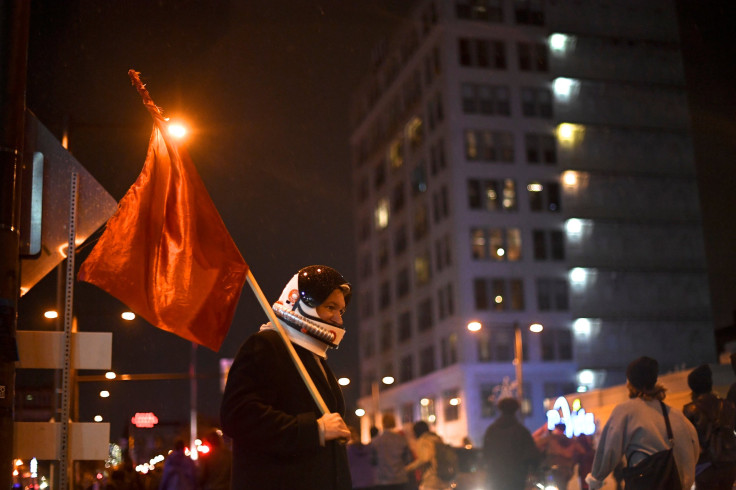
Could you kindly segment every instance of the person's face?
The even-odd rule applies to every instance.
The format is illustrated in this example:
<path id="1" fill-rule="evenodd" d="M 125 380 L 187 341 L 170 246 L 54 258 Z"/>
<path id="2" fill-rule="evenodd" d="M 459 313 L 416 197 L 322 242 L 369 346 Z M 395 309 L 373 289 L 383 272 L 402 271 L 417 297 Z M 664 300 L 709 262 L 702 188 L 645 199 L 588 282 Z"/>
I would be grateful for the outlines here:
<path id="1" fill-rule="evenodd" d="M 340 289 L 335 289 L 322 304 L 316 307 L 316 312 L 321 319 L 336 326 L 343 326 L 342 316 L 345 311 L 346 306 L 344 294 Z"/>

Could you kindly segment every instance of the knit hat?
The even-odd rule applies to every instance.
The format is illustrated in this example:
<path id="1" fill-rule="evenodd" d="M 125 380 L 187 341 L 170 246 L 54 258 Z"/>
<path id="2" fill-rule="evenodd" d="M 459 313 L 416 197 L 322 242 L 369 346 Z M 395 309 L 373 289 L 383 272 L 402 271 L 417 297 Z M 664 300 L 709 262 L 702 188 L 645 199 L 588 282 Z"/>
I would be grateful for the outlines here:
<path id="1" fill-rule="evenodd" d="M 712 373 L 710 368 L 706 363 L 694 369 L 687 377 L 688 385 L 694 394 L 710 393 L 712 389 Z"/>
<path id="2" fill-rule="evenodd" d="M 658 363 L 655 359 L 645 356 L 636 359 L 629 364 L 626 371 L 626 376 L 632 386 L 637 389 L 642 390 L 650 390 L 654 388 L 658 377 Z"/>
<path id="3" fill-rule="evenodd" d="M 504 414 L 509 415 L 513 415 L 518 409 L 519 411 L 520 406 L 519 402 L 515 398 L 506 397 L 499 400 L 498 405 L 498 409 Z"/>

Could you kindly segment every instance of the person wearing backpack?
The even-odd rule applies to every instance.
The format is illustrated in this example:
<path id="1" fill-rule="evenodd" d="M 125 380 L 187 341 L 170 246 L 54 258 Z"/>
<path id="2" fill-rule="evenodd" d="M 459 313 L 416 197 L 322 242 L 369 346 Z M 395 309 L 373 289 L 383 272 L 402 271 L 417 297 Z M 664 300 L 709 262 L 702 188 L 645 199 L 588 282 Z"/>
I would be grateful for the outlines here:
<path id="1" fill-rule="evenodd" d="M 712 393 L 712 373 L 709 365 L 705 364 L 694 369 L 688 376 L 688 385 L 692 391 L 692 402 L 687 404 L 683 409 L 685 415 L 695 427 L 698 434 L 701 449 L 701 453 L 697 463 L 695 480 L 697 489 L 731 490 L 736 478 L 736 436 L 734 432 L 736 425 L 736 406 L 731 401 L 725 400 Z"/>
<path id="2" fill-rule="evenodd" d="M 655 359 L 645 356 L 634 360 L 627 366 L 626 375 L 630 400 L 615 406 L 602 431 L 591 470 L 586 479 L 591 490 L 597 490 L 603 485 L 604 481 L 625 456 L 627 466 L 621 471 L 628 490 L 632 488 L 645 488 L 649 490 L 660 488 L 669 490 L 678 489 L 690 490 L 695 478 L 695 466 L 700 451 L 697 433 L 694 427 L 679 410 L 673 410 L 663 403 L 666 390 L 661 384 L 657 384 L 658 372 L 658 363 Z M 664 462 L 669 464 L 659 466 L 656 462 Z"/>
<path id="3" fill-rule="evenodd" d="M 405 467 L 405 471 L 410 472 L 418 469 L 422 472 L 418 490 L 447 490 L 451 488 L 452 482 L 442 480 L 438 474 L 437 458 L 436 457 L 438 446 L 444 444 L 440 436 L 430 431 L 427 423 L 423 421 L 417 421 L 413 427 L 413 431 L 416 438 L 416 459 Z"/>

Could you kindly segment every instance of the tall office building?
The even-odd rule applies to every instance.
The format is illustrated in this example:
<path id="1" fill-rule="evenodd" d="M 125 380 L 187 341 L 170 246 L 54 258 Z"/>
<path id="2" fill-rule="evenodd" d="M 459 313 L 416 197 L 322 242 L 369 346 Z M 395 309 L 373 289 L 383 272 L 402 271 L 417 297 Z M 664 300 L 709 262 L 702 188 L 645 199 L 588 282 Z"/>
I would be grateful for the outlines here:
<path id="1" fill-rule="evenodd" d="M 496 413 L 495 401 L 521 375 L 526 426 L 534 429 L 543 423 L 548 404 L 559 395 L 622 383 L 627 362 L 643 353 L 659 359 L 662 372 L 716 359 L 688 112 L 675 9 L 672 0 L 429 0 L 420 2 L 396 37 L 377 46 L 371 74 L 355 93 L 352 138 L 358 271 L 356 283 L 360 335 L 361 405 L 366 411 L 365 427 L 374 423 L 374 415 L 391 410 L 406 424 L 422 418 L 435 424 L 435 430 L 455 445 L 468 436 L 477 445 Z M 521 365 L 513 363 L 517 348 L 523 350 Z M 396 380 L 388 387 L 380 382 L 387 374 Z M 468 330 L 470 322 L 480 322 L 480 331 Z M 528 329 L 533 323 L 544 326 L 537 334 Z"/>

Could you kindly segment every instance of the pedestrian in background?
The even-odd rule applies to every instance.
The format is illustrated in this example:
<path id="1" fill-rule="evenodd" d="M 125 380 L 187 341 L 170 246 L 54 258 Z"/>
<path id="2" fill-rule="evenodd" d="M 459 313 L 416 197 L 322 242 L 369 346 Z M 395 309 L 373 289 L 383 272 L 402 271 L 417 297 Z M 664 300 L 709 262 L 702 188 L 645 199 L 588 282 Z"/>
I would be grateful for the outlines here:
<path id="1" fill-rule="evenodd" d="M 351 475 L 353 490 L 374 490 L 375 480 L 376 454 L 371 441 L 367 444 L 362 444 L 359 428 L 353 425 L 350 425 L 351 438 L 347 445 L 347 452 Z"/>
<path id="2" fill-rule="evenodd" d="M 672 448 L 682 488 L 688 490 L 693 485 L 695 477 L 695 467 L 699 452 L 698 436 L 694 427 L 680 411 L 672 409 L 663 403 L 666 390 L 662 385 L 657 384 L 658 370 L 658 361 L 647 356 L 631 361 L 626 370 L 627 384 L 630 400 L 615 406 L 601 433 L 591 472 L 586 478 L 591 490 L 600 489 L 606 478 L 625 456 L 628 469 L 640 463 L 648 456 Z M 671 447 L 663 411 L 668 414 L 674 443 Z"/>
<path id="3" fill-rule="evenodd" d="M 408 475 L 404 468 L 413 460 L 406 437 L 396 430 L 396 419 L 390 412 L 382 415 L 382 425 L 383 429 L 372 441 L 377 460 L 376 475 L 376 488 L 382 490 L 405 490 L 408 480 Z"/>
<path id="4" fill-rule="evenodd" d="M 435 453 L 436 444 L 442 443 L 442 439 L 436 434 L 430 431 L 427 423 L 423 421 L 418 421 L 413 425 L 413 430 L 416 440 L 416 459 L 405 467 L 405 471 L 412 472 L 417 469 L 421 471 L 419 490 L 445 490 L 451 488 L 448 484 L 442 481 L 437 474 L 437 467 Z"/>
<path id="5" fill-rule="evenodd" d="M 543 456 L 542 468 L 550 474 L 559 490 L 566 490 L 570 480 L 574 475 L 574 471 L 578 458 L 584 454 L 584 451 L 577 441 L 566 436 L 566 424 L 562 423 L 558 423 L 552 431 L 548 431 L 546 434 L 536 441 L 538 447 Z"/>
<path id="6" fill-rule="evenodd" d="M 232 463 L 232 456 L 230 451 L 225 444 L 221 436 L 217 431 L 214 430 L 207 433 L 204 438 L 205 442 L 211 450 L 208 453 L 201 455 L 199 459 L 199 468 L 198 477 L 199 485 L 201 490 L 229 490 L 231 477 Z"/>
<path id="7" fill-rule="evenodd" d="M 518 401 L 513 398 L 504 398 L 498 401 L 498 408 L 502 414 L 485 430 L 482 452 L 486 470 L 486 478 L 489 490 L 525 490 L 528 475 L 539 465 L 541 456 L 529 431 L 525 426 L 521 424 L 516 415 L 520 407 Z"/>
<path id="8" fill-rule="evenodd" d="M 174 449 L 167 457 L 165 461 L 163 473 L 159 486 L 159 490 L 196 490 L 196 468 L 195 464 L 190 457 L 185 454 L 185 442 L 181 439 L 177 439 L 174 445 Z"/>
<path id="9" fill-rule="evenodd" d="M 698 435 L 701 452 L 697 462 L 695 480 L 697 489 L 731 490 L 736 479 L 736 437 L 733 432 L 736 427 L 736 406 L 730 401 L 722 399 L 712 392 L 712 373 L 708 365 L 704 364 L 693 370 L 688 376 L 687 380 L 692 393 L 692 402 L 684 406 L 683 412 L 687 418 L 695 427 Z"/>

